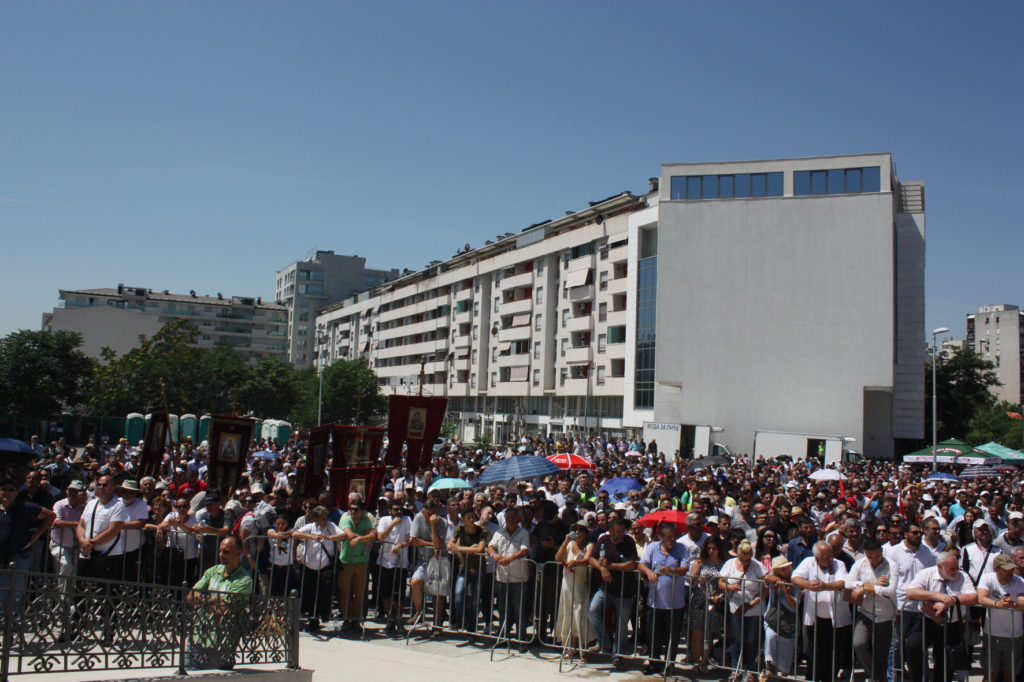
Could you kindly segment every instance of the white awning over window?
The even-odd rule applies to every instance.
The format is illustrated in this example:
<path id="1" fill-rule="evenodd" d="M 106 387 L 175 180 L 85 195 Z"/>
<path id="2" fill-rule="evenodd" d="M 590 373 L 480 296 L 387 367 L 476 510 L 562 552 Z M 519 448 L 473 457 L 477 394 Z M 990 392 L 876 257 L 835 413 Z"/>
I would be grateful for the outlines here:
<path id="1" fill-rule="evenodd" d="M 590 272 L 590 268 L 586 268 L 578 270 L 567 272 L 565 281 L 567 286 L 571 288 L 581 286 L 585 286 Z"/>
<path id="2" fill-rule="evenodd" d="M 512 320 L 511 327 L 516 327 L 530 325 L 531 321 L 531 313 L 521 313 L 513 316 Z"/>
<path id="3" fill-rule="evenodd" d="M 510 368 L 510 381 L 528 381 L 529 366 L 517 366 Z"/>
<path id="4" fill-rule="evenodd" d="M 497 347 L 499 354 L 506 354 L 510 352 L 512 347 L 512 342 L 506 342 L 504 343 L 499 343 Z"/>
<path id="5" fill-rule="evenodd" d="M 457 348 L 466 348 L 470 346 L 470 335 L 466 335 L 457 337 L 456 338 L 454 345 Z"/>

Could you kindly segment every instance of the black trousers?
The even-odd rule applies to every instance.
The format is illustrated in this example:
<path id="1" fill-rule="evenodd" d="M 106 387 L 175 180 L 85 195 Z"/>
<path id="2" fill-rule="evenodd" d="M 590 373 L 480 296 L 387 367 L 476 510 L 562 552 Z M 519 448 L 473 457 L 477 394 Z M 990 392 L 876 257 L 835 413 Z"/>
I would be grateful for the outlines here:
<path id="1" fill-rule="evenodd" d="M 651 615 L 651 645 L 648 659 L 661 661 L 667 645 L 668 661 L 675 661 L 677 650 L 681 635 L 686 623 L 686 610 L 682 608 L 678 609 L 661 609 L 653 608 L 648 610 Z"/>

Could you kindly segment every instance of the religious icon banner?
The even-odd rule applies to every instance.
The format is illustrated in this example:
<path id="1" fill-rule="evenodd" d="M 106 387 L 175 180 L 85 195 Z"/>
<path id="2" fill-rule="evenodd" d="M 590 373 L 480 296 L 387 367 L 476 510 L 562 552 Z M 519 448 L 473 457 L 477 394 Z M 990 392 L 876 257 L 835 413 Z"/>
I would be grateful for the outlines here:
<path id="1" fill-rule="evenodd" d="M 209 448 L 207 482 L 209 487 L 217 489 L 225 497 L 230 497 L 237 485 L 246 460 L 254 428 L 255 420 L 247 418 L 217 415 L 212 415 L 207 439 Z"/>
<path id="2" fill-rule="evenodd" d="M 385 463 L 389 466 L 401 466 L 402 444 L 407 443 L 406 464 L 410 471 L 417 472 L 428 464 L 432 455 L 433 444 L 439 436 L 446 412 L 447 398 L 439 397 L 391 395 L 389 399 L 389 423 L 388 427 L 389 445 Z"/>
<path id="3" fill-rule="evenodd" d="M 376 512 L 377 499 L 380 494 L 387 467 L 381 465 L 364 467 L 346 468 L 332 467 L 330 471 L 330 487 L 335 507 L 348 512 L 348 494 L 356 492 L 362 496 L 368 510 L 372 513 Z"/>
<path id="4" fill-rule="evenodd" d="M 305 466 L 301 477 L 298 482 L 299 492 L 305 498 L 314 497 L 327 487 L 327 467 L 331 426 L 321 426 L 311 429 L 308 442 Z"/>
<path id="5" fill-rule="evenodd" d="M 368 427 L 331 424 L 333 451 L 332 468 L 346 468 L 373 466 L 380 464 L 380 453 L 383 441 L 384 431 L 383 427 Z"/>
<path id="6" fill-rule="evenodd" d="M 162 406 L 152 408 L 139 460 L 139 479 L 147 476 L 159 477 L 169 430 L 169 413 L 167 408 Z"/>

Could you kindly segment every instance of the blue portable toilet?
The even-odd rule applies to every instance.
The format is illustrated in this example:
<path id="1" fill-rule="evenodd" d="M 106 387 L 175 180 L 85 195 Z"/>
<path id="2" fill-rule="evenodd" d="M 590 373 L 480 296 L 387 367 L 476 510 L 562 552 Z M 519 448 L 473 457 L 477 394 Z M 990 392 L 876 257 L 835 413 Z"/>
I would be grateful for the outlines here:
<path id="1" fill-rule="evenodd" d="M 199 442 L 207 440 L 209 435 L 210 426 L 212 418 L 209 414 L 203 416 L 199 419 L 198 434 L 197 438 Z"/>
<path id="2" fill-rule="evenodd" d="M 197 436 L 198 420 L 194 414 L 186 414 L 181 416 L 179 423 L 179 432 L 181 437 L 181 441 L 184 441 L 186 437 L 190 437 L 194 443 L 197 443 Z"/>
<path id="3" fill-rule="evenodd" d="M 139 441 L 144 439 L 147 421 L 141 413 L 131 413 L 126 416 L 124 437 L 128 440 L 129 444 L 134 445 Z"/>

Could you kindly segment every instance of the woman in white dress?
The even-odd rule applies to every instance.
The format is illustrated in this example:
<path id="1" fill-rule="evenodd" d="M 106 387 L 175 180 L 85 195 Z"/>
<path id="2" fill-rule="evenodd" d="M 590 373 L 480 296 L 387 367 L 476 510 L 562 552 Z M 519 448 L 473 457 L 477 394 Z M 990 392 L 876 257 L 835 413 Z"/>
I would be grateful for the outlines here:
<path id="1" fill-rule="evenodd" d="M 567 645 L 564 656 L 571 659 L 573 655 L 573 650 L 577 651 L 581 662 L 586 663 L 585 649 L 595 638 L 588 614 L 589 600 L 589 548 L 587 547 L 588 529 L 581 524 L 573 524 L 554 558 L 564 566 L 554 634 L 556 641 Z"/>

